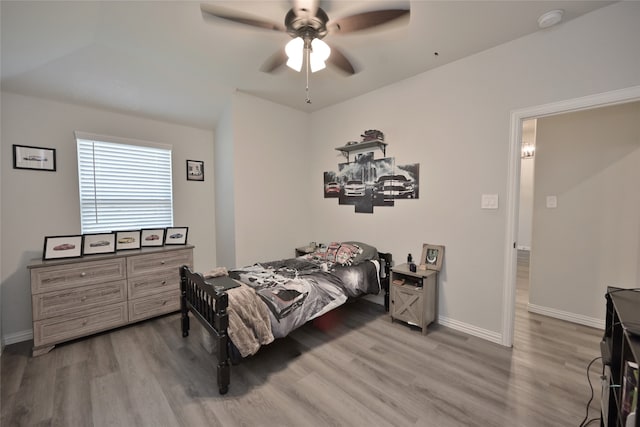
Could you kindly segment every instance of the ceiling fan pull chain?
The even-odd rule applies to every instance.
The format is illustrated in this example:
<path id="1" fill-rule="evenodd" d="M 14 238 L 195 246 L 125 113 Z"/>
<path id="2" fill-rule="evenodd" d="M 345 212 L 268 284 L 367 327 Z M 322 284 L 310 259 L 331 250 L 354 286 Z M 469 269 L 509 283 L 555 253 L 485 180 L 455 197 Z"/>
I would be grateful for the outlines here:
<path id="1" fill-rule="evenodd" d="M 305 53 L 306 71 L 306 98 L 305 102 L 308 104 L 311 104 L 311 102 L 309 90 L 309 70 L 310 48 L 306 46 L 306 43 L 304 49 Z"/>

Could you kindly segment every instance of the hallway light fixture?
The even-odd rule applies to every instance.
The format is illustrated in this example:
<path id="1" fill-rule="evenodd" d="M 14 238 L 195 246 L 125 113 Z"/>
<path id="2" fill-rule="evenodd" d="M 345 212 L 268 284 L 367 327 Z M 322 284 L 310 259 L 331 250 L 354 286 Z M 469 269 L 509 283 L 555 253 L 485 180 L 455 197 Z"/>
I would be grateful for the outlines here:
<path id="1" fill-rule="evenodd" d="M 522 145 L 522 149 L 521 156 L 522 159 L 533 158 L 535 154 L 535 146 L 532 144 L 527 143 Z"/>

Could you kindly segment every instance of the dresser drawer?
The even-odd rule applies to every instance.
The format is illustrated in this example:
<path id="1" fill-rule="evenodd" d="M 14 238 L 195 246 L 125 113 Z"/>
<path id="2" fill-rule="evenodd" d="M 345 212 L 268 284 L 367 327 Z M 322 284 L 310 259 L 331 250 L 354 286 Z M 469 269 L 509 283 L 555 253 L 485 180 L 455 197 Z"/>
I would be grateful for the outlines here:
<path id="1" fill-rule="evenodd" d="M 33 319 L 38 320 L 69 313 L 73 313 L 96 307 L 114 303 L 126 301 L 126 280 L 73 288 L 34 295 L 32 298 Z"/>
<path id="2" fill-rule="evenodd" d="M 128 297 L 131 299 L 143 297 L 172 290 L 180 290 L 180 277 L 178 268 L 172 268 L 169 270 L 161 273 L 145 276 L 134 277 L 128 280 Z"/>
<path id="3" fill-rule="evenodd" d="M 31 282 L 32 294 L 39 294 L 45 292 L 54 291 L 89 285 L 126 279 L 126 263 L 124 258 L 115 258 L 106 260 L 83 262 L 51 266 L 45 266 L 31 269 Z"/>
<path id="4" fill-rule="evenodd" d="M 173 269 L 177 272 L 180 266 L 185 265 L 192 266 L 193 262 L 192 249 L 186 249 L 142 255 L 130 256 L 127 261 L 127 273 L 129 278 L 151 274 L 162 274 Z"/>
<path id="5" fill-rule="evenodd" d="M 58 343 L 116 327 L 126 324 L 128 315 L 126 302 L 122 302 L 103 306 L 83 311 L 83 312 L 64 315 L 34 322 L 34 347 Z"/>
<path id="6" fill-rule="evenodd" d="M 140 298 L 129 301 L 129 322 L 145 319 L 167 313 L 178 311 L 180 308 L 180 289 L 154 295 L 150 297 Z"/>

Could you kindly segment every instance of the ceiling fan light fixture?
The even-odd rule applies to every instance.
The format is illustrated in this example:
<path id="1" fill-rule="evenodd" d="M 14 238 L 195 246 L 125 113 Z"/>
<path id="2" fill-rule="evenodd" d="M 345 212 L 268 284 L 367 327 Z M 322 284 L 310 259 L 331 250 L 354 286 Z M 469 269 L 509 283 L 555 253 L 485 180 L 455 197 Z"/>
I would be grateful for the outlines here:
<path id="1" fill-rule="evenodd" d="M 326 43 L 321 40 L 316 38 L 312 40 L 311 44 L 310 65 L 311 71 L 314 72 L 324 69 L 326 65 L 325 61 L 329 58 L 331 51 L 330 47 Z"/>
<path id="2" fill-rule="evenodd" d="M 300 72 L 302 68 L 303 60 L 304 42 L 301 37 L 296 37 L 287 43 L 285 47 L 285 52 L 288 58 L 286 65 L 296 71 Z"/>

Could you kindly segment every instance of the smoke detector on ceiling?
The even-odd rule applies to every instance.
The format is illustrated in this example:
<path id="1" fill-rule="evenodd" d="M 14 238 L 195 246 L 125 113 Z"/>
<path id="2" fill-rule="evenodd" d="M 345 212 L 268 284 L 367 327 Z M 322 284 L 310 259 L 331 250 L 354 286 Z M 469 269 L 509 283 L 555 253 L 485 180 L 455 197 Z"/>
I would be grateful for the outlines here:
<path id="1" fill-rule="evenodd" d="M 550 27 L 557 24 L 561 21 L 563 16 L 564 10 L 560 9 L 552 10 L 545 13 L 541 15 L 538 19 L 538 25 L 541 29 Z"/>

